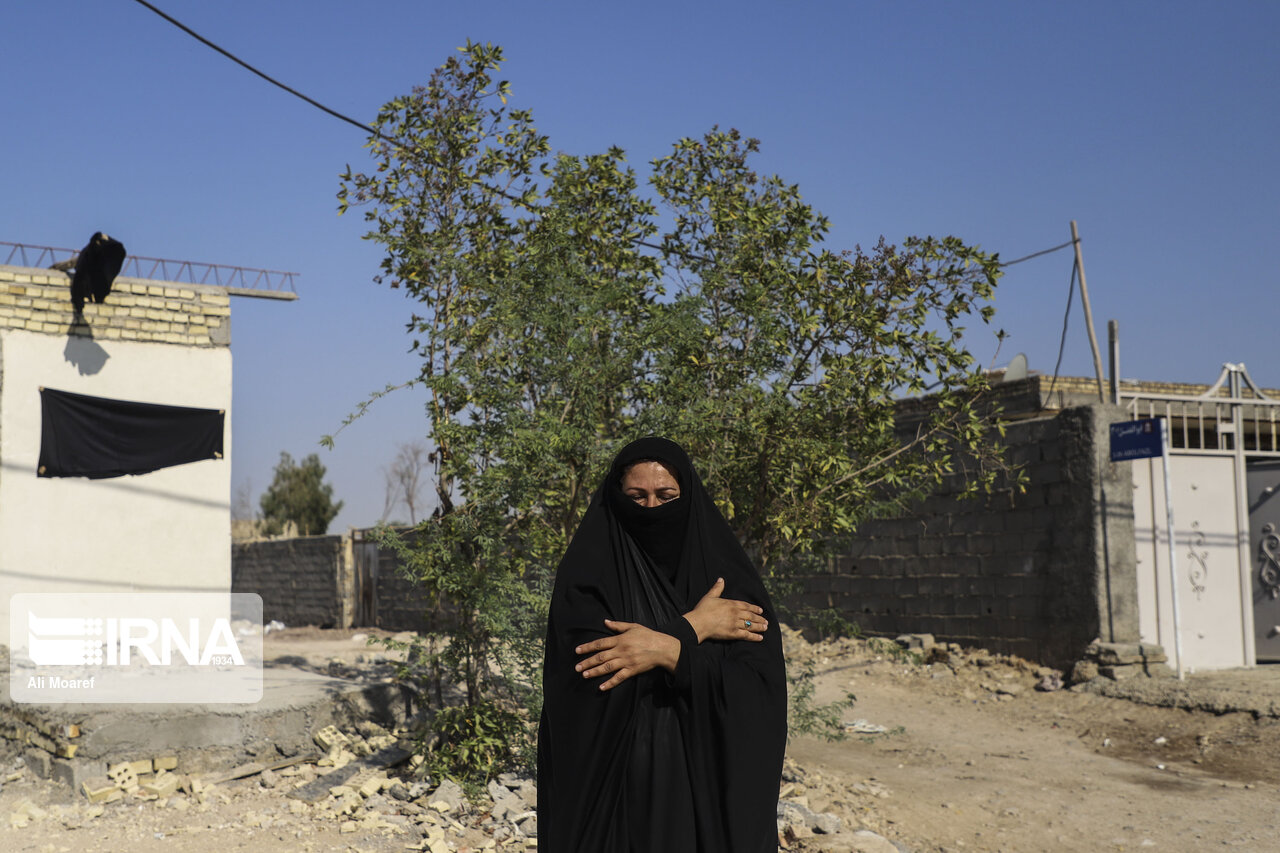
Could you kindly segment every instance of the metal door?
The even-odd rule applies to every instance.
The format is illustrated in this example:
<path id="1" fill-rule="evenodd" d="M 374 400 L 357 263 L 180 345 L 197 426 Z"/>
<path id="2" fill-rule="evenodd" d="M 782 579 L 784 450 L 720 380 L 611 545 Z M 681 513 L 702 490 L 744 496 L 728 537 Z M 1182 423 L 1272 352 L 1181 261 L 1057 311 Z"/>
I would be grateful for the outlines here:
<path id="1" fill-rule="evenodd" d="M 1243 620 L 1240 562 L 1242 544 L 1237 533 L 1236 493 L 1231 456 L 1191 456 L 1174 454 L 1170 461 L 1176 533 L 1174 537 L 1177 565 L 1180 624 L 1185 667 L 1189 670 L 1230 668 L 1250 664 Z M 1168 555 L 1169 532 L 1165 512 L 1163 469 L 1159 459 L 1134 461 L 1135 487 L 1134 499 L 1140 630 L 1143 641 L 1161 644 L 1174 665 L 1176 642 L 1173 631 L 1173 600 Z"/>
<path id="2" fill-rule="evenodd" d="M 1248 463 L 1247 478 L 1250 528 L 1253 563 L 1251 579 L 1256 654 L 1258 661 L 1280 661 L 1280 494 L 1280 460 L 1259 460 Z"/>
<path id="3" fill-rule="evenodd" d="M 1280 399 L 1263 391 L 1249 376 L 1244 364 L 1225 363 L 1217 381 L 1201 394 L 1188 395 L 1115 388 L 1116 401 L 1125 403 L 1133 418 L 1163 417 L 1169 425 L 1175 515 L 1180 609 L 1189 615 L 1181 632 L 1192 667 L 1213 668 L 1254 664 L 1258 660 L 1280 660 L 1280 533 L 1280 497 L 1270 500 L 1272 488 L 1280 492 Z M 1136 484 L 1134 503 L 1139 575 L 1138 588 L 1141 638 L 1160 642 L 1172 654 L 1167 556 L 1168 533 L 1160 522 L 1163 481 L 1157 463 L 1133 463 Z M 1229 558 L 1233 511 L 1237 557 L 1235 576 L 1231 577 Z M 1233 615 L 1225 598 L 1234 593 L 1240 597 Z M 1229 637 L 1239 629 L 1238 648 L 1230 649 Z M 1187 483 L 1195 494 L 1186 494 Z"/>
<path id="4" fill-rule="evenodd" d="M 378 608 L 377 593 L 380 551 L 376 542 L 361 541 L 355 543 L 353 551 L 355 565 L 354 590 L 355 607 L 353 627 L 367 627 L 376 626 Z"/>

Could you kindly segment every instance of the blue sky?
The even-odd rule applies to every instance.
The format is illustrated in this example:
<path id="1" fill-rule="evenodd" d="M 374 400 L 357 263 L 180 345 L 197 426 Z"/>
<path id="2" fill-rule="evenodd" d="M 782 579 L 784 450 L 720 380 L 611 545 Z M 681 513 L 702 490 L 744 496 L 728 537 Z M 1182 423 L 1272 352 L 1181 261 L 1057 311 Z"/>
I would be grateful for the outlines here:
<path id="1" fill-rule="evenodd" d="M 469 38 L 503 45 L 516 105 L 529 108 L 556 149 L 583 155 L 619 144 L 639 171 L 680 137 L 730 125 L 763 141 L 758 170 L 781 174 L 832 220 L 835 248 L 921 234 L 953 234 L 1011 259 L 1069 240 L 1069 220 L 1078 220 L 1095 320 L 1105 347 L 1106 320 L 1120 321 L 1123 377 L 1212 382 L 1222 361 L 1244 361 L 1260 383 L 1280 387 L 1271 247 L 1280 224 L 1280 50 L 1280 4 L 1265 2 L 876 2 L 488 3 L 157 0 L 157 5 L 225 48 L 333 108 L 367 123 L 381 104 L 427 80 L 433 68 Z M 7 4 L 0 62 L 0 240 L 76 248 L 101 229 L 142 255 L 297 271 L 299 301 L 233 300 L 233 481 L 261 493 L 281 450 L 320 453 L 344 510 L 331 529 L 372 524 L 383 508 L 382 470 L 399 443 L 424 437 L 423 396 L 412 390 L 382 400 L 328 451 L 317 445 L 369 391 L 417 373 L 403 328 L 413 306 L 399 293 L 372 284 L 379 258 L 358 215 L 336 216 L 340 171 L 367 163 L 363 134 L 247 73 L 130 0 Z M 1033 370 L 1053 371 L 1071 267 L 1069 250 L 1010 268 L 997 291 L 994 326 L 1009 333 L 998 363 L 1025 351 Z M 1091 376 L 1092 365 L 1078 300 L 1072 318 L 1062 372 Z M 995 356 L 994 336 L 985 330 L 968 341 L 984 362 Z"/>

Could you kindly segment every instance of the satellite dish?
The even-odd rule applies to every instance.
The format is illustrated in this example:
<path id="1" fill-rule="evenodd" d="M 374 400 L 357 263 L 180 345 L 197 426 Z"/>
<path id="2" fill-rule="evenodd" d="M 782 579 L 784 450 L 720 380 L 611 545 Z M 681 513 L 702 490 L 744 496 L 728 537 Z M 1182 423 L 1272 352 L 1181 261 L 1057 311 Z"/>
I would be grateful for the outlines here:
<path id="1" fill-rule="evenodd" d="M 1022 353 L 1018 353 L 1013 358 L 1005 370 L 1001 381 L 1006 382 L 1011 382 L 1026 379 L 1028 376 L 1028 368 L 1027 357 Z"/>

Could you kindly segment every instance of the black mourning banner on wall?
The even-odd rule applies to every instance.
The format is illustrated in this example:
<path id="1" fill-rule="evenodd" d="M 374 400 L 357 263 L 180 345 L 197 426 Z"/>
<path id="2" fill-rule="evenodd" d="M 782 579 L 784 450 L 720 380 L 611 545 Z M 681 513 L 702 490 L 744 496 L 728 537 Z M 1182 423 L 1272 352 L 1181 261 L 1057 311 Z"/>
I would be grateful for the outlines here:
<path id="1" fill-rule="evenodd" d="M 224 414 L 223 410 L 173 406 L 111 399 L 41 388 L 42 423 L 40 452 L 37 472 L 39 477 L 85 477 L 95 479 L 147 473 L 161 468 L 207 459 L 220 459 L 223 455 Z"/>

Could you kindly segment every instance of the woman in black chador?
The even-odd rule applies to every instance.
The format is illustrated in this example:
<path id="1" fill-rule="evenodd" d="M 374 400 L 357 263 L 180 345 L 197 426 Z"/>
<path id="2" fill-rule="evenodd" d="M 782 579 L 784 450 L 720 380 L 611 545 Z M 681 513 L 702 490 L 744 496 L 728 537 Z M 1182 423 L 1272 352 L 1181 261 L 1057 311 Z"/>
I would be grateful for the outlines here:
<path id="1" fill-rule="evenodd" d="M 763 583 L 679 445 L 662 438 L 645 438 L 622 449 L 595 495 L 558 569 L 550 611 L 544 671 L 544 706 L 539 735 L 539 840 L 542 853 L 758 853 L 777 850 L 776 805 L 786 734 L 786 688 L 780 633 Z"/>

